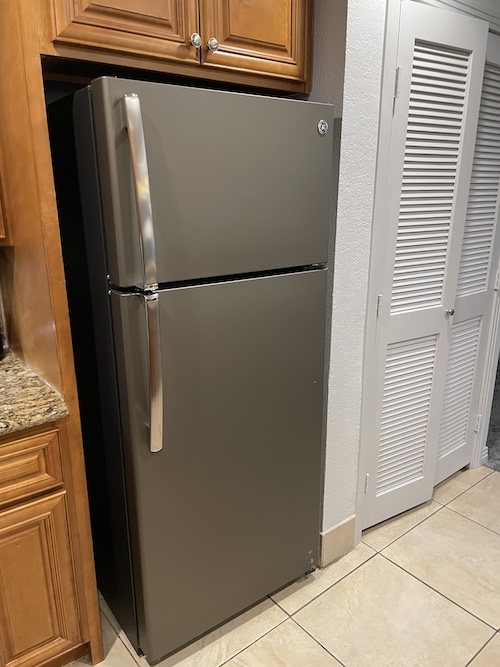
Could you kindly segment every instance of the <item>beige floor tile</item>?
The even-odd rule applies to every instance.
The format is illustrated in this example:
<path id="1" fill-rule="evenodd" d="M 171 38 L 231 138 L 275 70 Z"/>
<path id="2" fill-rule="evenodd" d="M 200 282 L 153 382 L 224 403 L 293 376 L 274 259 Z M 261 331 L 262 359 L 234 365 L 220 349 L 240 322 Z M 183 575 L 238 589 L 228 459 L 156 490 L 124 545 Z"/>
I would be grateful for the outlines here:
<path id="1" fill-rule="evenodd" d="M 218 667 L 252 644 L 289 617 L 271 600 L 268 599 L 235 618 L 206 636 L 157 664 L 157 667 Z M 139 663 L 140 667 L 149 667 L 145 658 L 140 658 Z"/>
<path id="2" fill-rule="evenodd" d="M 99 665 L 103 667 L 137 667 L 137 664 L 106 618 L 101 614 L 102 629 L 103 635 L 105 659 Z M 67 667 L 76 667 L 87 666 L 91 664 L 90 659 L 86 657 L 82 659 L 73 662 Z"/>
<path id="3" fill-rule="evenodd" d="M 472 485 L 465 481 L 460 477 L 465 473 L 459 473 L 449 478 L 434 488 L 433 496 L 433 500 L 443 505 L 447 504 L 470 488 Z"/>
<path id="4" fill-rule="evenodd" d="M 317 570 L 303 579 L 290 585 L 272 596 L 275 602 L 279 604 L 287 613 L 291 615 L 315 598 L 374 555 L 377 552 L 361 542 L 356 548 L 335 562 L 322 569 Z"/>
<path id="5" fill-rule="evenodd" d="M 464 667 L 494 633 L 492 629 L 390 562 L 380 555 L 376 555 L 294 616 L 299 624 L 348 667 Z"/>
<path id="6" fill-rule="evenodd" d="M 384 555 L 447 597 L 496 628 L 500 628 L 500 570 L 498 566 L 500 551 L 500 536 L 490 531 L 445 507 L 388 547 L 383 551 Z"/>
<path id="7" fill-rule="evenodd" d="M 470 667 L 498 667 L 500 664 L 500 636 L 497 634 L 486 646 L 470 664 Z"/>
<path id="8" fill-rule="evenodd" d="M 485 466 L 481 466 L 474 469 L 468 469 L 460 473 L 461 480 L 467 483 L 471 486 L 475 484 L 491 474 L 492 474 L 493 470 Z"/>
<path id="9" fill-rule="evenodd" d="M 341 667 L 343 666 L 292 620 L 288 620 L 225 664 L 224 667 Z"/>
<path id="10" fill-rule="evenodd" d="M 464 493 L 449 504 L 449 508 L 500 534 L 500 473 L 494 472 Z"/>
<path id="11" fill-rule="evenodd" d="M 99 600 L 99 604 L 101 611 L 101 617 L 104 616 L 114 631 L 137 662 L 140 659 L 124 631 L 121 627 L 104 598 L 100 595 Z"/>
<path id="12" fill-rule="evenodd" d="M 362 537 L 363 542 L 377 551 L 380 551 L 441 508 L 440 504 L 431 501 L 405 512 L 364 531 Z"/>

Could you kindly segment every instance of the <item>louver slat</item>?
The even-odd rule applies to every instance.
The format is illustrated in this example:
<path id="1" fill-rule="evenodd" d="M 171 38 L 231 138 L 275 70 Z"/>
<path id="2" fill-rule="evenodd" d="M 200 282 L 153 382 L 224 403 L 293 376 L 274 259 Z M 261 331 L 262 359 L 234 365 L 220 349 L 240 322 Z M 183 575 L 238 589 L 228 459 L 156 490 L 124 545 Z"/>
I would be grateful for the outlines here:
<path id="1" fill-rule="evenodd" d="M 481 316 L 453 325 L 452 329 L 442 414 L 438 450 L 438 458 L 442 458 L 466 443 L 467 430 L 470 407 L 481 323 Z"/>
<path id="2" fill-rule="evenodd" d="M 487 288 L 500 181 L 500 67 L 487 63 L 485 69 L 472 173 L 458 281 L 457 293 L 459 297 L 483 291 Z"/>
<path id="3" fill-rule="evenodd" d="M 437 337 L 431 336 L 389 345 L 387 354 L 384 387 L 380 444 L 376 490 L 378 496 L 422 476 L 425 450 Z"/>
<path id="4" fill-rule="evenodd" d="M 414 47 L 400 206 L 390 314 L 411 310 L 427 308 L 441 303 L 451 219 L 455 194 L 455 179 L 461 145 L 465 97 L 470 60 L 470 53 L 417 41 Z"/>

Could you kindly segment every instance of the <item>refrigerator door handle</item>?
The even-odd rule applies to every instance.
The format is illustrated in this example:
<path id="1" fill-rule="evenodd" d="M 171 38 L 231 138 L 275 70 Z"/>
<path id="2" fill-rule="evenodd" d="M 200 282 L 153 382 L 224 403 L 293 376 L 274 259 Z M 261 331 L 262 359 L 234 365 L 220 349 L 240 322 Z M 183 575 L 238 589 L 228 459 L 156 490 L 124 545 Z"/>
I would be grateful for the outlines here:
<path id="1" fill-rule="evenodd" d="M 159 298 L 157 293 L 144 294 L 146 309 L 149 367 L 149 411 L 150 441 L 149 446 L 152 453 L 161 451 L 163 446 L 163 390 L 160 333 L 160 325 Z"/>
<path id="2" fill-rule="evenodd" d="M 148 166 L 142 118 L 140 100 L 136 94 L 130 94 L 123 97 L 126 125 L 130 147 L 131 158 L 138 224 L 142 250 L 143 277 L 145 290 L 154 290 L 158 288 L 154 230 Z"/>

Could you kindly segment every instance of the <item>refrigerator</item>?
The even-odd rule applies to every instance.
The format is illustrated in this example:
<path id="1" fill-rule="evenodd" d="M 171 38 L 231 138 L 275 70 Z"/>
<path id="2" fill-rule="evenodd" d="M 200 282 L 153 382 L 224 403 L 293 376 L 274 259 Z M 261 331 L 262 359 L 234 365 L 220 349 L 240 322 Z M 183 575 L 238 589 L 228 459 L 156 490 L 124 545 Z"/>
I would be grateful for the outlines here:
<path id="1" fill-rule="evenodd" d="M 93 453 L 88 475 L 99 474 L 104 481 L 92 502 L 94 524 L 102 522 L 107 528 L 95 531 L 98 583 L 105 598 L 136 650 L 154 663 L 315 568 L 318 557 L 321 506 L 326 294 L 332 154 L 332 106 L 303 101 L 104 77 L 74 95 L 73 116 L 96 354 L 97 385 L 79 397 L 92 421 L 101 413 L 102 442 Z M 87 453 L 97 444 L 84 442 Z"/>

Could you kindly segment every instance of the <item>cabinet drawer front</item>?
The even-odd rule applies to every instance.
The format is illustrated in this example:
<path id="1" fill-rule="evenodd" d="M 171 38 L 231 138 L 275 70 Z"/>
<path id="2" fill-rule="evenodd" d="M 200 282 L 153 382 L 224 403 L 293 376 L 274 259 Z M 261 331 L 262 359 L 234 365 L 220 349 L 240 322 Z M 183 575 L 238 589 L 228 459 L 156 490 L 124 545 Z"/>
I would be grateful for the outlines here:
<path id="1" fill-rule="evenodd" d="M 65 491 L 60 491 L 50 496 L 23 504 L 15 508 L 0 512 L 0 664 L 10 667 L 34 667 L 78 645 L 81 641 L 80 624 L 74 583 Z"/>
<path id="2" fill-rule="evenodd" d="M 54 430 L 49 432 L 17 440 L 5 445 L 0 445 L 0 504 L 16 499 L 21 499 L 31 494 L 51 489 L 62 483 L 62 473 L 60 447 L 58 432 Z"/>

